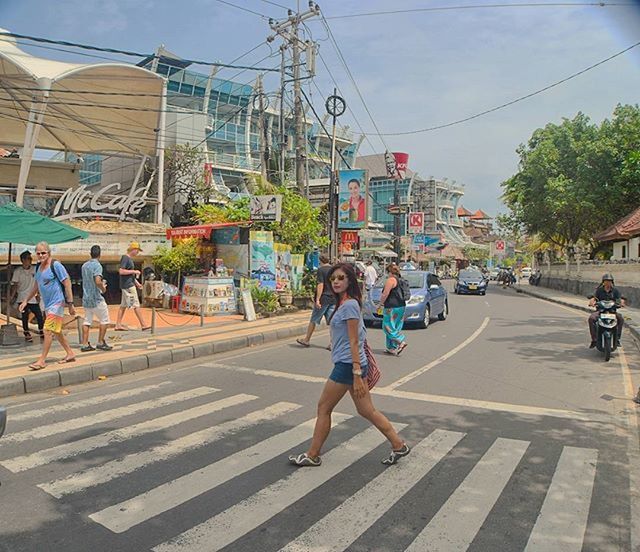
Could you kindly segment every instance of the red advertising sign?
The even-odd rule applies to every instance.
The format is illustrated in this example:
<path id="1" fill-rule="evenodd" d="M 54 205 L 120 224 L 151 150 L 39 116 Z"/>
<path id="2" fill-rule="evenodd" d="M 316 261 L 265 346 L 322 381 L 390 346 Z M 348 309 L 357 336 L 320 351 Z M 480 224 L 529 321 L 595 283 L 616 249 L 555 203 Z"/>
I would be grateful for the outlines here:
<path id="1" fill-rule="evenodd" d="M 407 153 L 397 152 L 387 152 L 385 154 L 385 162 L 387 170 L 387 174 L 390 178 L 397 179 L 405 179 L 409 156 Z"/>
<path id="2" fill-rule="evenodd" d="M 341 231 L 341 253 L 348 255 L 353 254 L 356 249 L 357 249 L 359 236 L 357 231 Z"/>
<path id="3" fill-rule="evenodd" d="M 419 234 L 423 233 L 424 227 L 424 212 L 410 212 L 408 220 L 408 233 L 413 234 Z"/>
<path id="4" fill-rule="evenodd" d="M 495 243 L 495 247 L 496 251 L 504 251 L 505 249 L 505 242 L 501 240 L 497 240 Z"/>

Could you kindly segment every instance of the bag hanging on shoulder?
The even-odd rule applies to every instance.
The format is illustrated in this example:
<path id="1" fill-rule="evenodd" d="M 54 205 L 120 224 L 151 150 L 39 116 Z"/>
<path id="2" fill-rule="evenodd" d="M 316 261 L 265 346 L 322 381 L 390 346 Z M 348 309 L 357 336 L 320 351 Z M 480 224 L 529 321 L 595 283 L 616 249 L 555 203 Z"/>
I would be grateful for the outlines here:
<path id="1" fill-rule="evenodd" d="M 368 369 L 366 377 L 366 382 L 370 391 L 375 386 L 381 377 L 381 373 L 378 366 L 376 359 L 372 350 L 368 342 L 365 338 L 364 345 L 364 350 L 368 365 Z"/>
<path id="2" fill-rule="evenodd" d="M 411 292 L 409 282 L 405 278 L 401 277 L 397 277 L 398 285 L 398 292 L 400 297 L 405 303 L 409 301 L 411 297 Z"/>

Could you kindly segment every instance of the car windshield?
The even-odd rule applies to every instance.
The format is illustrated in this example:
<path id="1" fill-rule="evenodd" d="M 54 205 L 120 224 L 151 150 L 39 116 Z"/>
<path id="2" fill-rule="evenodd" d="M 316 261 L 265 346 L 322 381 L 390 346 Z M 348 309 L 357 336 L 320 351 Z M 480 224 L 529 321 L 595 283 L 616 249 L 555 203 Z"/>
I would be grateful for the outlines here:
<path id="1" fill-rule="evenodd" d="M 464 270 L 459 273 L 459 279 L 481 279 L 483 278 L 482 274 L 478 271 L 466 270 Z"/>
<path id="2" fill-rule="evenodd" d="M 419 272 L 409 271 L 405 272 L 401 272 L 402 277 L 408 281 L 410 288 L 416 288 L 420 289 L 424 287 L 424 273 Z M 384 276 L 379 279 L 376 283 L 374 287 L 379 288 L 383 288 L 387 278 Z"/>

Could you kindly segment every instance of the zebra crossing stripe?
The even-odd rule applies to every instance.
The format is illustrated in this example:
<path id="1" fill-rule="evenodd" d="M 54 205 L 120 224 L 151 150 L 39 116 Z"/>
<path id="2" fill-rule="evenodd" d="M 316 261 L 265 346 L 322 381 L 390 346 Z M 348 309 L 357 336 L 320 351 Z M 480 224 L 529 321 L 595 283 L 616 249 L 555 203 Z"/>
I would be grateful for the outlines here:
<path id="1" fill-rule="evenodd" d="M 272 484 L 230 508 L 174 538 L 153 548 L 153 552 L 172 552 L 176 551 L 203 552 L 214 552 L 220 550 L 268 520 L 341 472 L 385 441 L 384 437 L 376 428 L 369 428 L 324 455 L 322 467 L 297 469 L 289 476 Z M 404 428 L 407 424 L 393 424 L 398 430 Z"/>
<path id="2" fill-rule="evenodd" d="M 115 430 L 41 450 L 31 454 L 0 461 L 0 465 L 15 473 L 25 471 L 54 461 L 71 457 L 146 434 L 169 428 L 193 419 L 214 413 L 220 410 L 248 402 L 259 398 L 253 395 L 239 394 L 179 412 L 156 418 L 127 427 Z"/>
<path id="3" fill-rule="evenodd" d="M 318 550 L 325 552 L 341 552 L 347 548 L 381 517 L 424 476 L 463 438 L 465 434 L 441 430 L 436 430 L 414 447 L 407 461 L 402 461 L 396 466 L 386 470 L 297 538 L 282 548 L 280 552 L 306 552 Z"/>
<path id="4" fill-rule="evenodd" d="M 513 473 L 529 445 L 526 441 L 498 438 L 480 460 L 433 518 L 404 552 L 456 552 L 467 550 Z"/>
<path id="5" fill-rule="evenodd" d="M 3 436 L 3 444 L 9 442 L 23 442 L 28 440 L 47 437 L 62 433 L 87 427 L 114 420 L 119 420 L 124 417 L 134 414 L 184 401 L 217 392 L 218 389 L 207 387 L 201 387 L 133 404 L 128 406 L 112 409 L 65 421 L 33 428 L 29 430 Z"/>
<path id="6" fill-rule="evenodd" d="M 11 422 L 15 422 L 30 419 L 42 417 L 48 415 L 79 409 L 85 407 L 94 407 L 99 404 L 132 397 L 157 389 L 170 384 L 170 382 L 162 382 L 158 384 L 149 385 L 114 393 L 89 398 L 55 405 L 47 407 L 29 410 L 24 412 L 14 413 L 10 410 L 9 415 Z"/>
<path id="7" fill-rule="evenodd" d="M 44 491 L 57 498 L 85 490 L 152 464 L 172 458 L 183 453 L 209 444 L 236 432 L 275 418 L 301 407 L 296 403 L 280 402 L 266 408 L 252 412 L 242 417 L 233 419 L 216 426 L 202 430 L 137 453 L 130 454 L 121 458 L 75 473 L 63 478 L 38 485 Z"/>
<path id="8" fill-rule="evenodd" d="M 315 418 L 293 428 L 271 437 L 208 466 L 157 487 L 143 494 L 90 515 L 89 517 L 114 532 L 121 533 L 137 525 L 184 503 L 284 453 L 294 446 L 310 438 L 315 422 Z M 332 423 L 333 427 L 351 418 L 349 415 L 334 413 Z"/>
<path id="9" fill-rule="evenodd" d="M 586 529 L 595 475 L 598 452 L 592 449 L 564 447 L 549 488 L 538 517 L 528 541 L 525 552 L 580 552 L 583 547 L 583 540 Z"/>

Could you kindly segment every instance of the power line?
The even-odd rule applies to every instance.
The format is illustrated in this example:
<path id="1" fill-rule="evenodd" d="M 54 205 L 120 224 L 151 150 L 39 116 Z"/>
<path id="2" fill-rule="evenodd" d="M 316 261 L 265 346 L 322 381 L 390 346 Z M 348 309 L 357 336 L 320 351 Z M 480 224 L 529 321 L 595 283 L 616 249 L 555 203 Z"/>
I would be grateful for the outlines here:
<path id="1" fill-rule="evenodd" d="M 269 16 L 235 4 L 227 1 L 225 0 L 214 0 L 222 4 L 253 14 L 268 20 Z"/>
<path id="2" fill-rule="evenodd" d="M 111 48 L 107 48 L 73 42 L 54 40 L 41 37 L 37 37 L 4 31 L 0 31 L 0 36 L 5 36 L 13 38 L 22 39 L 40 43 L 68 46 L 82 49 L 98 51 L 123 55 L 141 58 L 158 58 L 156 53 L 151 54 Z M 241 65 L 228 64 L 220 62 L 212 62 L 200 60 L 188 59 L 181 59 L 183 62 L 192 64 L 210 66 L 239 69 L 244 69 L 271 72 L 278 72 L 275 69 Z"/>
<path id="3" fill-rule="evenodd" d="M 465 118 L 448 123 L 431 127 L 409 131 L 389 133 L 384 133 L 383 136 L 400 136 L 417 134 L 442 129 L 461 124 L 488 114 L 505 108 L 535 96 L 567 82 L 589 71 L 614 59 L 639 46 L 640 42 L 636 43 L 588 67 L 540 89 L 500 105 Z"/>
<path id="4" fill-rule="evenodd" d="M 555 2 L 551 3 L 529 2 L 531 3 L 509 4 L 489 4 L 467 5 L 420 8 L 367 12 L 330 16 L 325 19 L 343 19 L 374 16 L 427 12 L 486 9 L 509 8 L 557 7 L 633 7 L 634 3 L 610 2 Z"/>
<path id="5" fill-rule="evenodd" d="M 320 15 L 329 36 L 332 44 L 338 55 L 365 109 L 370 119 L 385 150 L 389 149 L 379 129 L 367 104 L 347 63 L 326 19 L 322 13 Z"/>
<path id="6" fill-rule="evenodd" d="M 290 9 L 289 7 L 270 0 L 259 0 L 265 3 L 285 9 L 289 10 Z"/>

